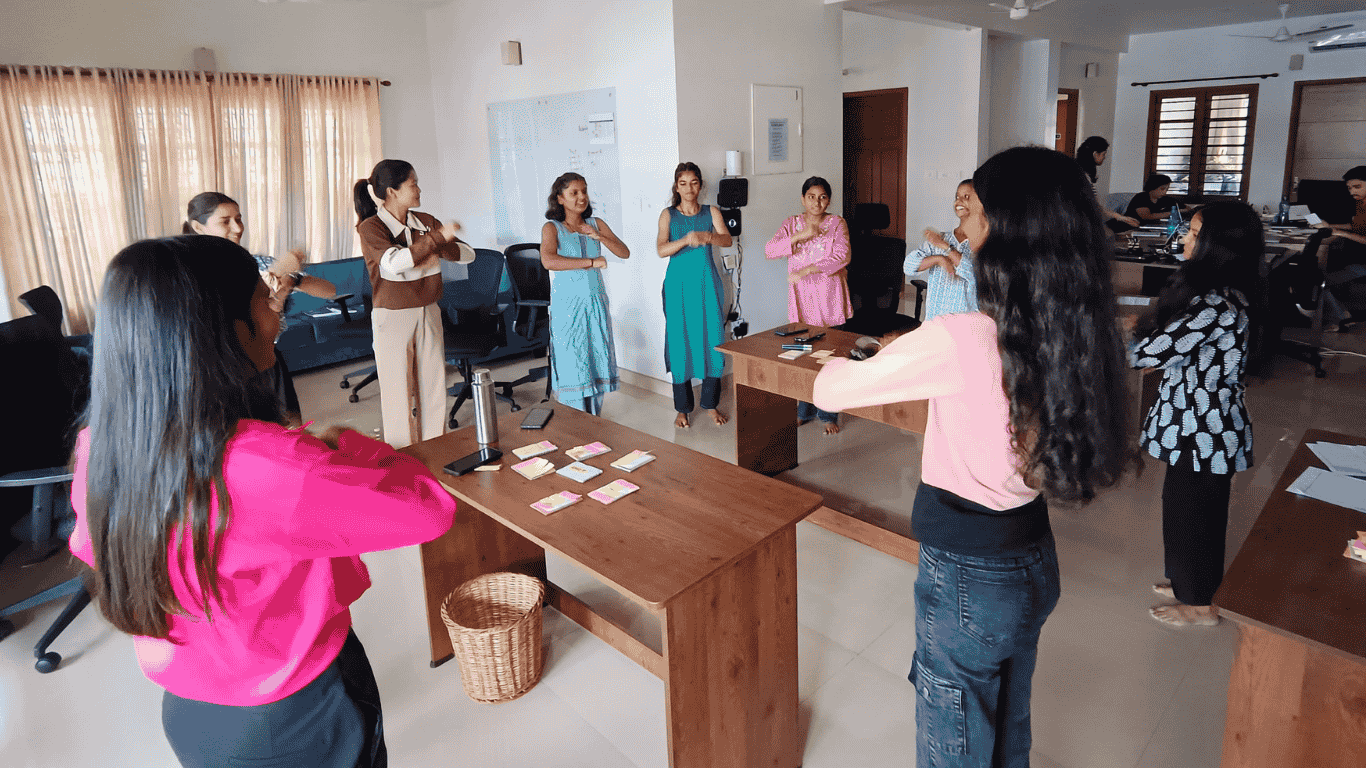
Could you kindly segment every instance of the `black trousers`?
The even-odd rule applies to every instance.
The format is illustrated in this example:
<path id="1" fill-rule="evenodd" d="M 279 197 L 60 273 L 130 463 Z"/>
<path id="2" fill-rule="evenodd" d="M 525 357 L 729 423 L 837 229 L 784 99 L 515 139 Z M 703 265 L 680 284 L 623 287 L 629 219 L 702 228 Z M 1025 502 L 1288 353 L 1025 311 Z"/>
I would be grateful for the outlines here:
<path id="1" fill-rule="evenodd" d="M 1162 490 L 1163 530 L 1166 575 L 1172 584 L 1176 599 L 1187 605 L 1200 606 L 1210 605 L 1223 577 L 1226 532 L 1232 475 L 1195 471 L 1187 457 L 1174 466 L 1168 464 Z"/>
<path id="2" fill-rule="evenodd" d="M 690 380 L 686 382 L 673 384 L 673 399 L 676 412 L 683 414 L 690 414 L 694 409 L 693 388 Z M 701 408 L 711 410 L 718 407 L 720 396 L 720 377 L 707 377 L 702 380 L 701 391 Z"/>
<path id="3" fill-rule="evenodd" d="M 180 763 L 187 768 L 388 768 L 378 688 L 368 658 L 357 636 L 352 630 L 336 660 L 309 685 L 280 701 L 256 706 L 227 706 L 185 699 L 168 692 L 163 695 L 162 717 L 165 734 Z"/>

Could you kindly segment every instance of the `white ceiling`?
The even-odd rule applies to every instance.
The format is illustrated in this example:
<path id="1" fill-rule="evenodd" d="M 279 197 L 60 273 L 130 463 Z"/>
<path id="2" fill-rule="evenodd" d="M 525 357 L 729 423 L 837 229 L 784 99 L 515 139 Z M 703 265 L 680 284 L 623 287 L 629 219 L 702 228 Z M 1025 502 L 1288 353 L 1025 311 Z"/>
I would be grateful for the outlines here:
<path id="1" fill-rule="evenodd" d="M 934 24 L 984 28 L 992 31 L 1029 38 L 1049 38 L 1114 50 L 1126 50 L 1129 35 L 1260 22 L 1266 29 L 1250 33 L 1271 35 L 1281 26 L 1278 2 L 1261 0 L 1067 0 L 1058 0 L 1018 21 L 1011 20 L 1006 12 L 990 7 L 987 0 L 825 0 L 851 10 L 892 18 Z M 1289 3 L 1286 25 L 1293 34 L 1320 26 L 1321 22 L 1295 22 L 1296 18 L 1363 11 L 1358 27 L 1366 23 L 1366 1 L 1303 0 Z M 1004 5 L 1012 5 L 1015 0 L 995 0 Z"/>

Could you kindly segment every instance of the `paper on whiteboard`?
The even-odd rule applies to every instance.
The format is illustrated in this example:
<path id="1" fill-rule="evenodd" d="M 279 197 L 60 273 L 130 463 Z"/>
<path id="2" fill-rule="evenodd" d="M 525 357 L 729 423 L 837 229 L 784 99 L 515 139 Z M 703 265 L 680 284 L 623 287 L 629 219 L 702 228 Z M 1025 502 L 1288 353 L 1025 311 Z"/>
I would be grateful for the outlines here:
<path id="1" fill-rule="evenodd" d="M 782 163 L 787 162 L 789 137 L 788 132 L 788 122 L 787 118 L 777 119 L 769 118 L 768 123 L 768 161 L 772 163 Z"/>
<path id="2" fill-rule="evenodd" d="M 1366 481 L 1315 467 L 1309 467 L 1286 489 L 1290 492 L 1358 511 L 1366 512 Z"/>

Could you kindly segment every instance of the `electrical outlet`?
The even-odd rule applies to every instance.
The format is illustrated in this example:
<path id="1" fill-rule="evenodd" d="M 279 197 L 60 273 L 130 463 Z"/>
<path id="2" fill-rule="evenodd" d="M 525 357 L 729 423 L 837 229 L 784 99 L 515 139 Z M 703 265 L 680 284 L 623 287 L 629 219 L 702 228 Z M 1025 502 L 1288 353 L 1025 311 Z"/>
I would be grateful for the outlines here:
<path id="1" fill-rule="evenodd" d="M 732 311 L 728 313 L 727 322 L 734 322 L 738 320 L 739 316 L 736 311 Z"/>
<path id="2" fill-rule="evenodd" d="M 723 264 L 725 269 L 734 271 L 738 266 L 738 260 L 736 255 L 732 254 L 723 254 Z"/>
<path id="3" fill-rule="evenodd" d="M 748 331 L 748 325 L 747 321 L 743 321 L 733 326 L 733 334 L 736 339 L 744 337 Z"/>

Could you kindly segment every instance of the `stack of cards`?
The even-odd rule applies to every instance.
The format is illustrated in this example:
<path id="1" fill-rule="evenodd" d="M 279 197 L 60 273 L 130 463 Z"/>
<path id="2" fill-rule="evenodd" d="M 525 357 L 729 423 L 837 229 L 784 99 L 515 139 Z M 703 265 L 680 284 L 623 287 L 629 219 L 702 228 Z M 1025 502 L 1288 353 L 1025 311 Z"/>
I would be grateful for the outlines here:
<path id="1" fill-rule="evenodd" d="M 1358 531 L 1358 537 L 1348 542 L 1348 546 L 1344 553 L 1344 557 L 1366 563 L 1366 531 Z"/>
<path id="2" fill-rule="evenodd" d="M 525 459 L 551 452 L 557 449 L 555 445 L 549 441 L 543 441 L 512 450 L 513 454 L 519 459 Z"/>
<path id="3" fill-rule="evenodd" d="M 575 461 L 579 461 L 606 453 L 610 452 L 611 448 L 600 442 L 595 442 L 579 446 L 566 450 L 565 454 Z"/>
<path id="4" fill-rule="evenodd" d="M 547 474 L 554 471 L 555 467 L 549 460 L 542 458 L 532 458 L 517 464 L 512 465 L 512 469 L 520 474 L 530 480 L 534 480 Z"/>
<path id="5" fill-rule="evenodd" d="M 576 461 L 557 470 L 557 473 L 576 481 L 582 483 L 602 473 L 602 470 L 580 462 Z"/>
<path id="6" fill-rule="evenodd" d="M 790 360 L 794 360 L 808 353 L 804 350 L 787 350 L 778 355 L 779 359 Z"/>
<path id="7" fill-rule="evenodd" d="M 589 493 L 588 496 L 606 505 L 638 490 L 639 487 L 623 479 L 619 479 Z"/>
<path id="8" fill-rule="evenodd" d="M 640 467 L 654 460 L 655 456 L 649 452 L 637 450 L 634 450 L 611 463 L 610 466 L 626 472 L 631 472 Z"/>
<path id="9" fill-rule="evenodd" d="M 560 510 L 581 500 L 582 496 L 568 491 L 563 491 L 547 497 L 530 505 L 534 509 L 542 513 L 547 515 Z"/>

